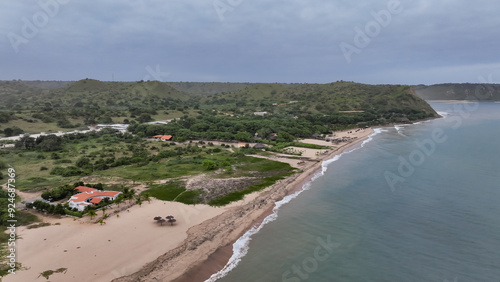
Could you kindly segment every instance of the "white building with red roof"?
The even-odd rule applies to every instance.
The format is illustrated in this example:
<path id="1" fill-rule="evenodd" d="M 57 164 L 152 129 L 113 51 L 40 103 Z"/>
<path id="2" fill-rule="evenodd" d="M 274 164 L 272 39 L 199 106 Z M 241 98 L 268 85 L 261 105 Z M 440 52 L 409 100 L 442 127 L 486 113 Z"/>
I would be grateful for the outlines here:
<path id="1" fill-rule="evenodd" d="M 101 191 L 97 189 L 84 186 L 79 186 L 75 188 L 79 193 L 72 196 L 68 201 L 69 207 L 72 208 L 76 208 L 80 211 L 84 210 L 86 206 L 91 205 L 96 205 L 101 202 L 104 198 L 108 198 L 111 200 L 115 200 L 121 192 L 111 191 Z"/>

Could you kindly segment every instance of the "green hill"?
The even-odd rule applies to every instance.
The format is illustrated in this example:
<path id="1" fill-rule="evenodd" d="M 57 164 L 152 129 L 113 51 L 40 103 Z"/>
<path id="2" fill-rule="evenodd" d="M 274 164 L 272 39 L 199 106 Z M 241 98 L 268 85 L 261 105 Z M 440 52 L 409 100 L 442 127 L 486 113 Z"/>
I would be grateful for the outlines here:
<path id="1" fill-rule="evenodd" d="M 199 96 L 231 92 L 243 89 L 253 85 L 253 83 L 233 83 L 211 82 L 167 82 L 166 84 L 180 91 Z"/>
<path id="2" fill-rule="evenodd" d="M 116 108 L 139 107 L 149 107 L 156 108 L 160 105 L 168 106 L 173 103 L 187 100 L 189 97 L 183 93 L 163 83 L 155 81 L 147 82 L 105 82 L 89 79 L 84 79 L 60 88 L 43 91 L 37 95 L 23 95 L 22 99 L 26 107 L 33 108 L 42 105 L 49 105 L 54 108 L 79 108 L 87 106 L 109 107 Z M 15 107 L 17 105 L 6 105 Z"/>
<path id="3" fill-rule="evenodd" d="M 438 116 L 427 103 L 415 95 L 410 86 L 398 85 L 369 85 L 343 81 L 326 84 L 238 83 L 201 83 L 185 82 L 167 83 L 155 81 L 121 82 L 106 82 L 90 79 L 85 79 L 75 82 L 42 82 L 0 81 L 0 128 L 14 128 L 13 134 L 18 134 L 23 131 L 33 133 L 42 131 L 69 130 L 99 123 L 143 123 L 148 121 L 170 119 L 185 116 L 195 117 L 212 111 L 223 115 L 240 115 L 253 116 L 257 112 L 286 119 L 305 115 L 329 117 L 329 123 L 352 124 L 363 122 L 373 125 L 389 122 L 399 122 L 403 119 L 416 120 Z"/>
<path id="4" fill-rule="evenodd" d="M 468 100 L 491 101 L 500 101 L 500 84 L 472 84 L 468 83 L 464 84 L 457 84 L 449 83 L 447 84 L 438 84 L 429 86 L 423 85 L 413 86 L 416 95 L 425 100 Z"/>
<path id="5" fill-rule="evenodd" d="M 209 105 L 224 111 L 228 111 L 236 113 L 247 113 L 251 111 L 274 113 L 287 113 L 295 115 L 302 114 L 322 114 L 329 115 L 346 111 L 362 111 L 377 118 L 390 118 L 396 116 L 407 117 L 411 120 L 421 119 L 436 116 L 435 112 L 428 104 L 413 93 L 411 87 L 402 85 L 371 85 L 343 81 L 327 84 L 255 84 L 244 89 L 229 93 L 208 96 L 202 99 L 202 104 Z"/>

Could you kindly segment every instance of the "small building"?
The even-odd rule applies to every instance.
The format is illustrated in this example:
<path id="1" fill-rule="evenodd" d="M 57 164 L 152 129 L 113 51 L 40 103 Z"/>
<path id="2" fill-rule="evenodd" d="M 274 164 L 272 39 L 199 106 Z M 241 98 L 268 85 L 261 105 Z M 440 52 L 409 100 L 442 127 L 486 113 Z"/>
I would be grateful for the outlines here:
<path id="1" fill-rule="evenodd" d="M 239 142 L 238 141 L 237 148 L 239 148 L 246 147 L 248 144 L 249 143 Z"/>
<path id="2" fill-rule="evenodd" d="M 265 145 L 261 143 L 257 143 L 254 147 L 256 149 L 264 149 L 267 147 Z"/>
<path id="3" fill-rule="evenodd" d="M 162 141 L 170 141 L 172 139 L 172 135 L 163 135 L 161 138 Z"/>
<path id="4" fill-rule="evenodd" d="M 172 137 L 172 135 L 156 135 L 152 137 L 154 139 L 164 141 L 171 141 Z"/>
<path id="5" fill-rule="evenodd" d="M 277 133 L 272 133 L 270 137 L 269 138 L 270 141 L 274 141 L 277 140 L 278 136 L 277 137 Z"/>
<path id="6" fill-rule="evenodd" d="M 254 112 L 254 115 L 259 116 L 264 116 L 269 113 L 267 112 Z"/>

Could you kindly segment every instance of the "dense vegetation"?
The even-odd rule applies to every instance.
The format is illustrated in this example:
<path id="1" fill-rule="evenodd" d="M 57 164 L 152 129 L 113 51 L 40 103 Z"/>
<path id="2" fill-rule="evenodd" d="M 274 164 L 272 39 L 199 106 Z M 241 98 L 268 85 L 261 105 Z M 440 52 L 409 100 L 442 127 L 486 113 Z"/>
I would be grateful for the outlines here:
<path id="1" fill-rule="evenodd" d="M 219 169 L 225 172 L 218 177 L 235 177 L 248 176 L 248 171 L 254 171 L 253 177 L 262 177 L 262 182 L 266 182 L 267 173 L 274 171 L 279 176 L 287 175 L 293 169 L 289 166 L 283 168 L 280 163 L 263 159 L 256 159 L 258 163 L 245 155 L 258 152 L 252 148 L 244 148 L 238 149 L 226 144 L 220 145 L 215 145 L 210 142 L 187 142 L 183 144 L 177 144 L 173 142 L 149 141 L 127 133 L 119 133 L 111 129 L 95 132 L 68 134 L 58 138 L 61 149 L 54 151 L 48 151 L 36 146 L 20 146 L 26 142 L 26 137 L 17 142 L 14 148 L 0 150 L 3 157 L 7 158 L 16 169 L 18 175 L 17 184 L 24 190 L 45 190 L 41 197 L 48 200 L 58 200 L 67 198 L 74 193 L 74 189 L 82 177 L 92 175 L 105 182 L 110 177 L 115 177 L 129 183 L 139 182 L 148 183 L 162 179 L 170 179 L 179 183 L 179 187 L 184 188 L 185 176 L 211 172 Z M 192 203 L 200 202 L 199 192 L 191 191 L 182 195 L 176 200 L 181 202 Z M 121 186 L 117 188 L 107 187 L 106 189 L 121 191 Z M 153 196 L 157 196 L 155 186 L 152 187 Z M 103 185 L 97 185 L 96 188 L 102 189 Z M 77 182 L 74 186 L 67 184 Z"/>
<path id="2" fill-rule="evenodd" d="M 89 79 L 85 79 L 74 83 L 38 82 L 6 81 L 0 82 L 0 97 L 2 101 L 0 108 L 0 129 L 5 136 L 18 135 L 24 132 L 56 131 L 61 130 L 84 129 L 87 125 L 117 123 L 142 123 L 150 121 L 178 118 L 183 116 L 196 117 L 204 112 L 211 111 L 220 116 L 246 116 L 253 117 L 254 112 L 267 112 L 268 116 L 290 119 L 306 115 L 317 117 L 328 116 L 327 123 L 345 126 L 357 122 L 368 122 L 372 124 L 381 124 L 392 121 L 399 122 L 402 117 L 412 120 L 434 117 L 435 113 L 424 101 L 413 95 L 409 86 L 393 85 L 368 85 L 349 82 L 339 82 L 327 84 L 201 83 L 180 82 L 172 83 L 164 83 L 156 81 L 122 82 L 105 82 Z M 341 111 L 363 111 L 359 113 L 345 113 Z"/>

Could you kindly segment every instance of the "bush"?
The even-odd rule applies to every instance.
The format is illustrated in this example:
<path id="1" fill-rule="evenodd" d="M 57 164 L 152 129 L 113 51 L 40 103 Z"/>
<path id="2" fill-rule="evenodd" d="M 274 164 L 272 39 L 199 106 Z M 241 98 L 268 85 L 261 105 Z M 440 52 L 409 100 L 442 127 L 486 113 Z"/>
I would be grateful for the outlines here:
<path id="1" fill-rule="evenodd" d="M 53 168 L 50 173 L 52 175 L 59 175 L 65 177 L 73 176 L 77 176 L 87 174 L 87 171 L 85 171 L 79 168 L 74 166 L 70 166 L 65 168 L 58 166 L 57 166 Z"/>
<path id="2" fill-rule="evenodd" d="M 208 170 L 215 170 L 217 167 L 217 163 L 215 161 L 209 160 L 207 159 L 202 162 L 202 165 Z"/>
<path id="3" fill-rule="evenodd" d="M 41 197 L 46 200 L 51 201 L 57 201 L 66 198 L 68 198 L 73 195 L 76 191 L 74 186 L 68 185 L 64 185 L 66 186 L 61 186 L 42 193 Z"/>
<path id="4" fill-rule="evenodd" d="M 73 210 L 65 209 L 65 214 L 72 216 L 81 218 L 83 215 L 83 213 L 76 210 L 76 208 L 71 209 Z"/>

